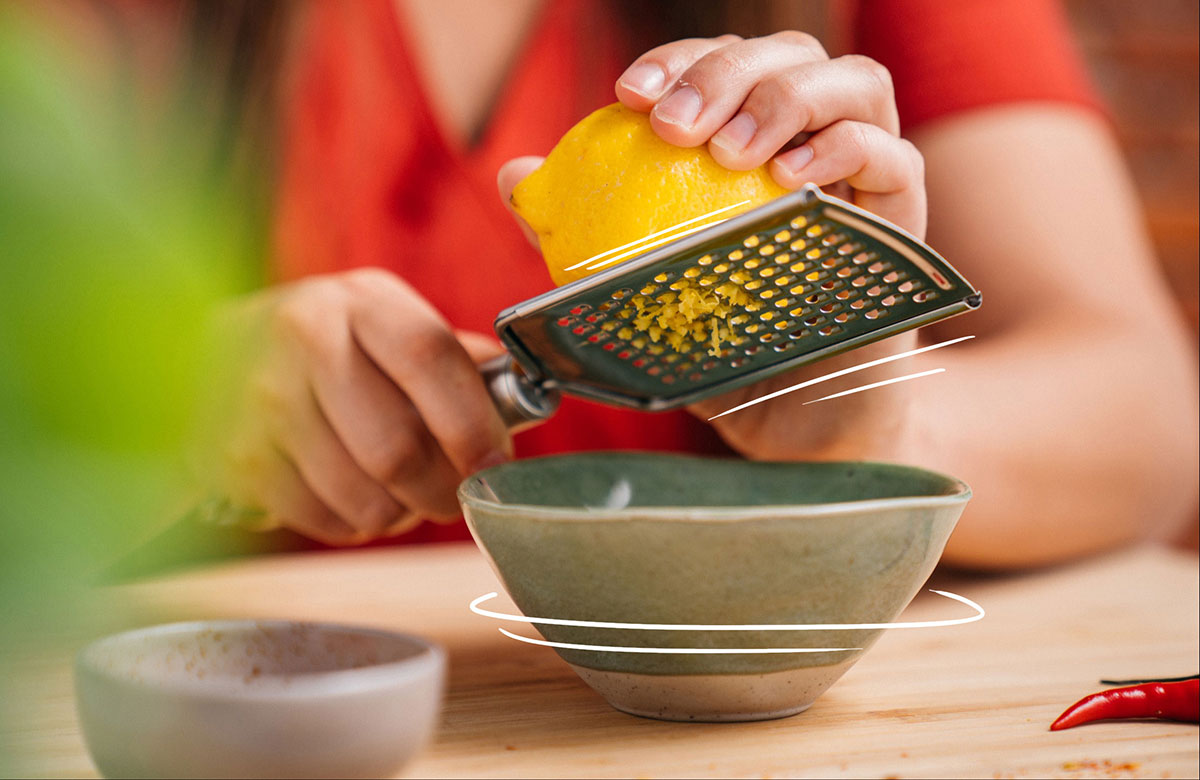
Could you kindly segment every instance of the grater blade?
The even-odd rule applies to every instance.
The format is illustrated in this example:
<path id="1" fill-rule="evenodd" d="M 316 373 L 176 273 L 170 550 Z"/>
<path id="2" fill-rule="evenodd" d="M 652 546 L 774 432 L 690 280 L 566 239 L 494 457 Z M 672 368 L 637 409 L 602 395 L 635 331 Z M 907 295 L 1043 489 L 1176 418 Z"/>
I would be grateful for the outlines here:
<path id="1" fill-rule="evenodd" d="M 592 275 L 505 309 L 496 319 L 495 330 L 524 374 L 519 383 L 535 393 L 555 395 L 558 391 L 606 403 L 649 411 L 663 411 L 689 404 L 978 307 L 982 296 L 968 281 L 933 250 L 907 232 L 855 206 L 809 186 Z M 633 328 L 635 295 L 655 299 L 686 283 L 711 288 L 732 280 L 749 294 L 751 301 L 728 315 L 732 338 L 710 355 L 711 344 L 685 341 L 680 351 Z M 526 419 L 553 413 L 549 411 L 526 414 Z"/>

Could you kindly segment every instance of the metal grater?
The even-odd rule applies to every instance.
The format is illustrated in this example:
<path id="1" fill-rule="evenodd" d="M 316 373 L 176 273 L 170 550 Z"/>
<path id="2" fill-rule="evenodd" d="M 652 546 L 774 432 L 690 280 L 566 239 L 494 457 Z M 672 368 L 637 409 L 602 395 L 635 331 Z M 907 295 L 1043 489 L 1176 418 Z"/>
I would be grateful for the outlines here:
<path id="1" fill-rule="evenodd" d="M 704 399 L 981 306 L 981 294 L 935 251 L 900 228 L 808 184 L 800 190 L 587 277 L 505 309 L 497 317 L 494 328 L 510 353 L 482 368 L 490 391 L 508 425 L 518 428 L 549 417 L 556 410 L 561 392 L 639 410 L 664 411 Z M 636 315 L 633 295 L 660 296 L 684 279 L 704 287 L 723 284 L 737 271 L 752 301 L 727 318 L 734 337 L 713 356 L 708 343 L 685 343 L 681 352 L 640 332 L 620 336 Z"/>

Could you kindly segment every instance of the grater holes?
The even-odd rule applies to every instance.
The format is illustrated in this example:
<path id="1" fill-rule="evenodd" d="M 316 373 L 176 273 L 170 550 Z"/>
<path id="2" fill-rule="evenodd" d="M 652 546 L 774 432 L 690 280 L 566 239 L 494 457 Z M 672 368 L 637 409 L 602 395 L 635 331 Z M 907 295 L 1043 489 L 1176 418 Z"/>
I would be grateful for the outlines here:
<path id="1" fill-rule="evenodd" d="M 894 270 L 888 273 L 883 277 L 883 281 L 887 283 L 894 283 L 898 281 L 901 277 L 900 273 Z"/>
<path id="2" fill-rule="evenodd" d="M 790 274 L 786 274 L 775 279 L 775 284 L 780 287 L 786 286 L 792 283 L 796 280 L 795 276 Z"/>
<path id="3" fill-rule="evenodd" d="M 586 322 L 594 324 L 600 320 L 603 319 L 603 315 L 593 313 L 584 318 Z"/>
<path id="4" fill-rule="evenodd" d="M 790 252 L 784 252 L 773 257 L 776 265 L 781 267 L 787 265 L 793 261 L 794 257 Z"/>
<path id="5" fill-rule="evenodd" d="M 855 310 L 859 310 L 863 308 L 867 303 L 861 299 L 857 299 L 850 303 L 850 307 Z"/>
<path id="6" fill-rule="evenodd" d="M 812 225 L 805 230 L 805 235 L 811 238 L 817 237 L 823 234 L 825 230 L 822 224 L 818 223 Z"/>
<path id="7" fill-rule="evenodd" d="M 799 295 L 803 294 L 806 288 L 801 283 L 789 289 L 788 293 L 795 295 Z"/>
<path id="8" fill-rule="evenodd" d="M 826 325 L 818 330 L 818 333 L 822 336 L 829 336 L 842 331 L 842 328 L 836 325 Z"/>
<path id="9" fill-rule="evenodd" d="M 648 283 L 642 289 L 641 287 L 640 293 L 643 295 L 650 295 L 659 289 L 659 285 Z"/>
<path id="10" fill-rule="evenodd" d="M 835 294 L 835 298 L 839 300 L 844 301 L 851 297 L 851 292 L 848 290 L 842 290 Z"/>
<path id="11" fill-rule="evenodd" d="M 711 286 L 719 281 L 719 277 L 713 274 L 709 274 L 699 279 L 698 284 L 702 287 L 707 287 Z"/>
<path id="12" fill-rule="evenodd" d="M 881 303 L 885 306 L 890 307 L 894 305 L 899 302 L 899 298 L 895 295 L 889 295 L 881 300 Z"/>
<path id="13" fill-rule="evenodd" d="M 753 301 L 747 304 L 743 307 L 745 311 L 750 312 L 756 312 L 762 309 L 764 304 L 758 301 Z"/>
<path id="14" fill-rule="evenodd" d="M 798 340 L 804 337 L 808 333 L 807 329 L 803 328 L 799 328 L 787 334 L 788 339 L 793 341 Z"/>
<path id="15" fill-rule="evenodd" d="M 745 253 L 741 249 L 732 251 L 728 255 L 728 260 L 733 261 L 740 261 L 745 257 Z"/>
<path id="16" fill-rule="evenodd" d="M 862 252 L 852 257 L 852 262 L 856 265 L 862 265 L 874 259 L 874 253 Z"/>
<path id="17" fill-rule="evenodd" d="M 766 311 L 760 315 L 760 320 L 765 322 L 769 322 L 774 319 L 779 315 L 774 311 Z"/>
<path id="18" fill-rule="evenodd" d="M 598 312 L 608 312 L 616 306 L 612 301 L 606 301 L 599 304 L 596 308 Z"/>
<path id="19" fill-rule="evenodd" d="M 835 303 L 829 302 L 831 303 L 826 303 L 819 307 L 819 311 L 824 314 L 828 314 L 833 312 L 837 307 Z"/>
<path id="20" fill-rule="evenodd" d="M 800 273 L 804 271 L 807 266 L 803 261 L 796 263 L 789 267 L 789 270 L 794 273 Z"/>
<path id="21" fill-rule="evenodd" d="M 618 342 L 608 341 L 610 342 L 605 343 L 603 347 L 604 351 L 614 351 L 618 346 Z"/>
<path id="22" fill-rule="evenodd" d="M 809 313 L 809 309 L 805 307 L 801 306 L 794 309 L 788 312 L 789 316 L 796 317 L 801 317 L 808 313 Z"/>
<path id="23" fill-rule="evenodd" d="M 866 285 L 869 281 L 871 277 L 863 276 L 858 276 L 850 282 L 853 287 L 860 288 Z"/>
<path id="24" fill-rule="evenodd" d="M 769 266 L 761 269 L 758 273 L 759 276 L 763 278 L 769 278 L 773 276 L 777 273 L 777 269 L 773 266 Z"/>
<path id="25" fill-rule="evenodd" d="M 874 320 L 878 318 L 884 314 L 884 312 L 878 309 L 873 309 L 864 315 L 867 319 Z"/>
<path id="26" fill-rule="evenodd" d="M 751 235 L 743 240 L 743 246 L 748 248 L 752 248 L 758 246 L 761 242 L 760 238 L 756 235 Z"/>
<path id="27" fill-rule="evenodd" d="M 701 381 L 702 377 L 700 373 L 693 373 L 687 378 L 691 382 L 696 382 Z"/>
<path id="28" fill-rule="evenodd" d="M 823 293 L 812 293 L 804 299 L 807 304 L 814 305 L 828 298 L 828 296 Z"/>
<path id="29" fill-rule="evenodd" d="M 911 280 L 904 282 L 898 286 L 897 290 L 901 293 L 907 293 L 911 291 L 916 287 L 915 283 Z"/>
<path id="30" fill-rule="evenodd" d="M 827 319 L 823 316 L 812 316 L 804 320 L 804 324 L 809 327 L 813 327 L 822 323 Z"/>
<path id="31" fill-rule="evenodd" d="M 931 300 L 939 296 L 935 291 L 927 290 L 916 293 L 912 297 L 913 301 L 917 303 L 922 303 L 928 300 Z"/>
<path id="32" fill-rule="evenodd" d="M 867 267 L 868 272 L 874 274 L 878 274 L 887 269 L 891 266 L 881 261 L 876 261 Z"/>
<path id="33" fill-rule="evenodd" d="M 622 288 L 612 293 L 611 296 L 614 300 L 622 300 L 632 295 L 633 294 L 633 290 L 629 288 Z"/>
<path id="34" fill-rule="evenodd" d="M 556 322 L 556 324 L 561 327 L 569 327 L 578 321 L 575 317 L 569 317 L 565 316 L 560 318 Z"/>
<path id="35" fill-rule="evenodd" d="M 820 285 L 821 289 L 828 291 L 833 290 L 841 286 L 841 282 L 836 280 L 828 280 Z"/>
<path id="36" fill-rule="evenodd" d="M 810 260 L 815 260 L 819 258 L 822 254 L 820 248 L 814 247 L 805 253 L 805 257 Z"/>
<path id="37" fill-rule="evenodd" d="M 773 327 L 777 331 L 782 331 L 794 326 L 795 322 L 791 320 L 782 320 L 775 323 Z"/>
<path id="38" fill-rule="evenodd" d="M 600 327 L 606 332 L 610 332 L 619 327 L 620 325 L 619 321 L 613 320 L 606 320 Z"/>
<path id="39" fill-rule="evenodd" d="M 822 245 L 829 247 L 842 243 L 845 240 L 846 236 L 840 234 L 835 233 L 827 235 L 821 239 Z"/>
<path id="40" fill-rule="evenodd" d="M 753 291 L 757 290 L 765 285 L 765 281 L 758 279 L 750 281 L 744 285 L 744 288 L 749 291 Z"/>
<path id="41" fill-rule="evenodd" d="M 744 349 L 744 354 L 747 356 L 752 356 L 756 354 L 762 350 L 762 345 L 753 345 Z"/>
<path id="42" fill-rule="evenodd" d="M 787 230 L 781 230 L 774 235 L 773 238 L 774 241 L 781 243 L 788 241 L 791 237 L 791 232 Z"/>
<path id="43" fill-rule="evenodd" d="M 665 283 L 671 280 L 673 274 L 669 272 L 661 272 L 654 277 L 653 281 L 660 284 Z"/>
<path id="44" fill-rule="evenodd" d="M 706 267 L 712 264 L 716 260 L 712 254 L 705 254 L 697 260 L 699 266 Z"/>
<path id="45" fill-rule="evenodd" d="M 797 239 L 789 244 L 789 249 L 795 252 L 803 252 L 807 245 L 803 239 Z"/>
<path id="46" fill-rule="evenodd" d="M 729 364 L 731 368 L 739 368 L 746 363 L 745 357 L 736 357 L 731 360 Z"/>
<path id="47" fill-rule="evenodd" d="M 768 257 L 772 255 L 776 252 L 776 247 L 772 244 L 766 244 L 759 249 L 759 254 L 764 257 Z"/>
<path id="48" fill-rule="evenodd" d="M 729 319 L 729 324 L 734 326 L 738 326 L 743 324 L 749 321 L 750 317 L 748 314 L 741 314 L 737 315 Z"/>
<path id="49" fill-rule="evenodd" d="M 806 275 L 805 278 L 808 281 L 813 282 L 817 281 L 821 279 L 823 275 L 821 272 L 814 270 Z"/>
<path id="50" fill-rule="evenodd" d="M 883 289 L 878 285 L 874 285 L 866 291 L 867 295 L 872 297 L 876 297 L 880 295 Z"/>
<path id="51" fill-rule="evenodd" d="M 702 273 L 702 269 L 698 266 L 693 266 L 685 271 L 683 275 L 688 279 L 693 279 L 697 277 Z"/>
<path id="52" fill-rule="evenodd" d="M 665 374 L 661 377 L 661 381 L 665 384 L 673 384 L 675 380 L 675 376 L 671 374 Z"/>
<path id="53" fill-rule="evenodd" d="M 591 311 L 591 307 L 592 308 L 589 304 L 583 303 L 573 307 L 570 311 L 570 313 L 577 316 L 589 311 Z"/>
<path id="54" fill-rule="evenodd" d="M 686 288 L 690 286 L 688 279 L 680 279 L 670 284 L 670 289 L 677 291 L 681 291 Z"/>
<path id="55" fill-rule="evenodd" d="M 821 267 L 825 269 L 830 269 L 838 265 L 841 259 L 831 256 L 821 262 Z"/>
<path id="56" fill-rule="evenodd" d="M 746 326 L 745 331 L 746 333 L 751 334 L 757 333 L 760 329 L 760 325 L 756 323 L 753 323 Z"/>
<path id="57" fill-rule="evenodd" d="M 849 242 L 842 245 L 837 248 L 837 254 L 844 256 L 850 255 L 861 249 L 863 245 L 853 242 Z"/>
<path id="58" fill-rule="evenodd" d="M 573 334 L 581 336 L 586 335 L 595 329 L 588 325 L 580 324 L 571 329 L 571 331 Z"/>
<path id="59" fill-rule="evenodd" d="M 789 224 L 794 229 L 802 229 L 808 225 L 808 221 L 806 217 L 802 216 L 798 216 L 792 220 Z"/>
<path id="60" fill-rule="evenodd" d="M 836 277 L 844 279 L 850 276 L 855 272 L 852 266 L 844 266 L 840 268 L 836 273 Z"/>
<path id="61" fill-rule="evenodd" d="M 728 272 L 731 266 L 727 263 L 723 262 L 715 266 L 711 269 L 717 274 L 724 274 Z"/>
<path id="62" fill-rule="evenodd" d="M 752 258 L 743 262 L 743 267 L 747 269 L 752 270 L 757 268 L 761 265 L 761 260 L 757 258 Z"/>
<path id="63" fill-rule="evenodd" d="M 789 297 L 785 297 L 778 300 L 774 302 L 774 306 L 781 309 L 789 306 L 795 303 L 795 299 Z"/>
<path id="64" fill-rule="evenodd" d="M 855 314 L 846 312 L 842 312 L 834 317 L 834 321 L 840 324 L 845 323 L 852 319 L 856 316 Z"/>
<path id="65" fill-rule="evenodd" d="M 760 298 L 765 299 L 769 299 L 773 297 L 779 293 L 779 291 L 775 289 L 771 288 L 767 288 L 762 291 L 759 295 Z"/>
<path id="66" fill-rule="evenodd" d="M 793 348 L 794 348 L 795 344 L 791 341 L 784 341 L 775 345 L 773 348 L 774 351 L 780 353 L 785 352 Z"/>
<path id="67" fill-rule="evenodd" d="M 775 333 L 768 332 L 760 337 L 760 342 L 764 344 L 770 343 L 776 340 L 777 337 Z"/>

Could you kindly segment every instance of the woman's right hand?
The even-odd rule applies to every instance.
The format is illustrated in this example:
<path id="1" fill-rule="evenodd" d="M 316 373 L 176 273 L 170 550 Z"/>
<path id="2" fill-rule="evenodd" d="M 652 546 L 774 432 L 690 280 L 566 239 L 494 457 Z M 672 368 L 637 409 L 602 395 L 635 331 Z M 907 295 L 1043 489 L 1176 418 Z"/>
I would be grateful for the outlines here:
<path id="1" fill-rule="evenodd" d="M 449 519 L 459 515 L 455 492 L 461 477 L 509 458 L 512 444 L 475 365 L 502 350 L 498 344 L 483 334 L 455 332 L 433 307 L 400 278 L 380 269 L 364 269 L 300 281 L 264 293 L 239 307 L 222 326 L 222 359 L 229 372 L 222 380 L 224 404 L 202 433 L 205 479 L 234 505 L 263 511 L 267 527 L 281 525 L 330 545 L 354 544 L 403 532 L 423 519 Z"/>

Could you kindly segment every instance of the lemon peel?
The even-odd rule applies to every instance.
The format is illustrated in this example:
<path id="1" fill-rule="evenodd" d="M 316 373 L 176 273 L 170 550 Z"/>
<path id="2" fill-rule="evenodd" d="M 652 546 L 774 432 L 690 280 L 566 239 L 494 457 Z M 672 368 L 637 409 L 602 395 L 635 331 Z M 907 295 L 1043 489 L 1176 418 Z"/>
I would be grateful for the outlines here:
<path id="1" fill-rule="evenodd" d="M 590 114 L 564 135 L 543 163 L 515 187 L 511 200 L 514 209 L 535 232 L 552 280 L 559 286 L 587 276 L 617 257 L 623 259 L 713 222 L 697 219 L 713 213 L 725 219 L 786 194 L 787 190 L 774 182 L 766 166 L 747 171 L 732 171 L 715 162 L 705 147 L 683 148 L 669 144 L 654 133 L 647 116 L 615 103 Z M 740 279 L 705 288 L 695 280 L 681 277 L 669 291 L 655 298 L 636 296 L 631 327 L 681 353 L 707 343 L 710 354 L 718 354 L 720 344 L 733 338 L 727 317 L 736 309 L 752 302 Z M 634 335 L 627 325 L 617 335 L 628 340 Z"/>

